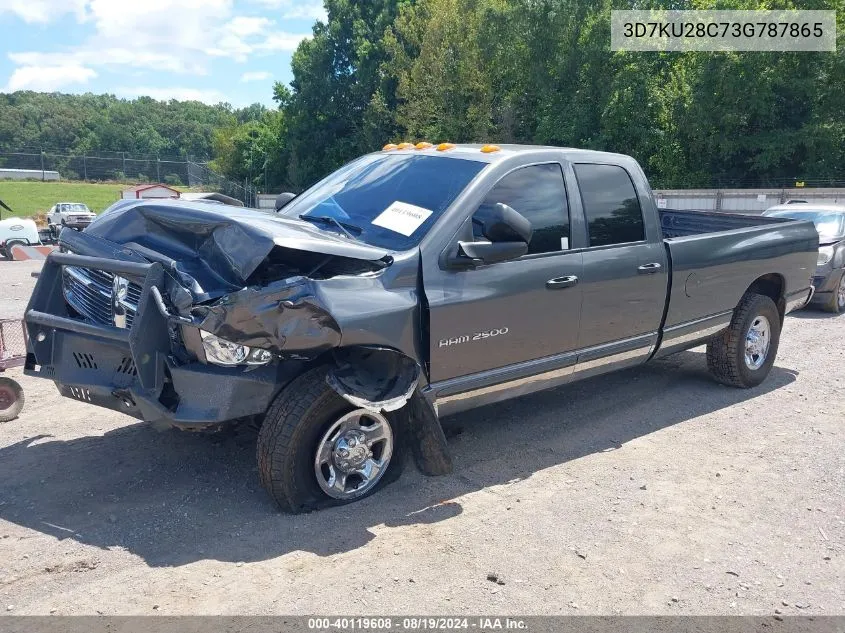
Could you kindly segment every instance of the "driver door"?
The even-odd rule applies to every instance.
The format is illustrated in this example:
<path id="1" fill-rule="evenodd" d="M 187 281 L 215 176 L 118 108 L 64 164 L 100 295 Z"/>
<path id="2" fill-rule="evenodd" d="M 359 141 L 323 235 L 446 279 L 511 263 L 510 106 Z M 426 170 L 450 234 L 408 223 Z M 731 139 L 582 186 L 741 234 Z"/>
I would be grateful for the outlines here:
<path id="1" fill-rule="evenodd" d="M 504 203 L 516 210 L 531 222 L 533 231 L 527 254 L 517 259 L 493 264 L 483 264 L 464 270 L 439 270 L 436 279 L 429 276 L 425 279 L 426 296 L 429 302 L 431 382 L 439 382 L 535 360 L 558 356 L 561 366 L 575 365 L 575 354 L 570 360 L 567 353 L 575 350 L 578 342 L 582 294 L 578 279 L 582 272 L 582 254 L 570 252 L 570 226 L 569 207 L 561 164 L 547 163 L 517 168 L 504 176 L 493 186 L 473 217 L 484 215 L 486 209 L 497 203 Z"/>

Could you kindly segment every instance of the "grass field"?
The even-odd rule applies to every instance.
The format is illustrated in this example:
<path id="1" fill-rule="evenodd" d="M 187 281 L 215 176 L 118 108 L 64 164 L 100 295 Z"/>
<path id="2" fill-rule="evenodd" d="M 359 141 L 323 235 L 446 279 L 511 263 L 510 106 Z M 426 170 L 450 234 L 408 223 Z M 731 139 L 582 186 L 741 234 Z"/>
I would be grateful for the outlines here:
<path id="1" fill-rule="evenodd" d="M 119 199 L 121 191 L 129 185 L 58 182 L 28 182 L 0 181 L 0 199 L 13 210 L 15 215 L 27 217 L 48 211 L 56 202 L 81 202 L 87 204 L 92 211 L 99 213 Z"/>

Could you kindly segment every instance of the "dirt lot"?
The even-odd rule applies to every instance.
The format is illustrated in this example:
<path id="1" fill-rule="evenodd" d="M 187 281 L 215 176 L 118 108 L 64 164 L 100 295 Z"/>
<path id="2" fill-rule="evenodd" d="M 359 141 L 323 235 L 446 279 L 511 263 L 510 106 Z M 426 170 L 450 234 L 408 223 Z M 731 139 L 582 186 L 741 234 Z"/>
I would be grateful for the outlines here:
<path id="1" fill-rule="evenodd" d="M 0 426 L 0 611 L 13 614 L 307 614 L 312 613 L 667 614 L 843 614 L 845 604 L 845 318 L 804 311 L 787 319 L 777 363 L 765 385 L 746 392 L 718 386 L 708 378 L 701 349 L 637 369 L 595 379 L 445 420 L 457 471 L 443 478 L 426 478 L 409 467 L 401 479 L 374 497 L 344 508 L 295 517 L 278 514 L 258 485 L 252 435 L 245 433 L 210 436 L 157 432 L 122 415 L 59 398 L 52 383 L 21 377 L 28 401 L 21 418 Z M 0 315 L 22 314 L 36 264 L 0 262 Z M 493 571 L 505 584 L 486 579 Z"/>

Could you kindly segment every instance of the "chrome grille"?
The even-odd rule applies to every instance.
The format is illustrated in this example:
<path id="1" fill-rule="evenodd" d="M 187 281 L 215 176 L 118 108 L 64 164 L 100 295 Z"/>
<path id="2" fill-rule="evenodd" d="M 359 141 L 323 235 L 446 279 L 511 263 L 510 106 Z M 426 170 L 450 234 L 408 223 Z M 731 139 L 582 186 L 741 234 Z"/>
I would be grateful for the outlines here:
<path id="1" fill-rule="evenodd" d="M 85 268 L 66 266 L 63 272 L 63 289 L 65 300 L 73 309 L 87 320 L 104 325 L 114 325 L 113 292 L 114 275 L 110 272 Z M 130 282 L 127 291 L 127 298 L 121 302 L 126 311 L 126 326 L 131 327 L 137 311 L 137 306 L 140 299 L 141 287 L 137 284 Z"/>

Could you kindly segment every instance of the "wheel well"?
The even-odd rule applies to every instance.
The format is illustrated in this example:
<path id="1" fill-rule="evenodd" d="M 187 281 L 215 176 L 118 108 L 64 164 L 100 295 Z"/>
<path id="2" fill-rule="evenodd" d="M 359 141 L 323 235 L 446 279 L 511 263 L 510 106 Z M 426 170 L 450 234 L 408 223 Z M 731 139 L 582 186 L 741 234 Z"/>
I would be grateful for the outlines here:
<path id="1" fill-rule="evenodd" d="M 771 273 L 762 276 L 758 278 L 751 284 L 746 292 L 759 294 L 770 297 L 776 305 L 782 322 L 784 318 L 785 308 L 785 302 L 784 293 L 785 283 L 784 278 L 779 274 Z"/>

